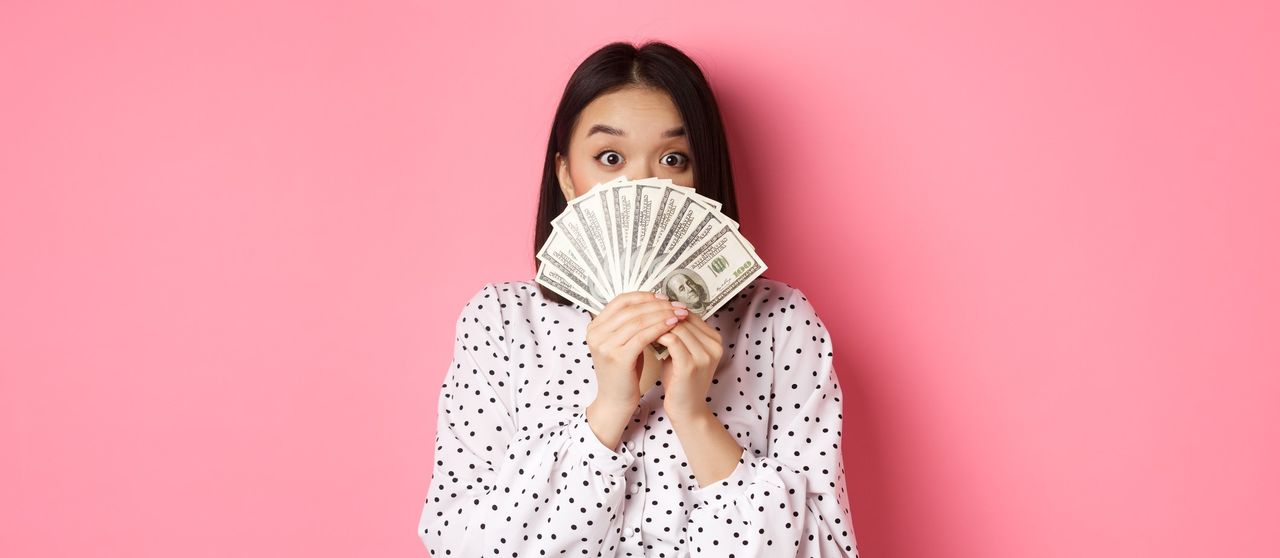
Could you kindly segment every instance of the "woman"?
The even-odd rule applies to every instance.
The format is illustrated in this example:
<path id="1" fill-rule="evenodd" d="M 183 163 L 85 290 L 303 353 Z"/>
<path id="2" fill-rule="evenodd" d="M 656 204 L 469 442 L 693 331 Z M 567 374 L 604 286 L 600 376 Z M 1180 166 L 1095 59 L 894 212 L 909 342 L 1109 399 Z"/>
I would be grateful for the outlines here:
<path id="1" fill-rule="evenodd" d="M 458 318 L 454 357 L 439 399 L 435 467 L 417 532 L 433 556 L 858 556 L 849 515 L 841 450 L 841 389 L 831 364 L 832 348 L 826 330 L 802 292 L 783 282 L 760 277 L 705 321 L 664 293 L 635 292 L 619 294 L 596 317 L 531 281 L 490 282 L 471 298 Z M 669 45 L 612 43 L 589 56 L 571 76 L 554 118 L 543 175 L 534 248 L 536 254 L 568 201 L 617 176 L 667 178 L 720 202 L 724 215 L 738 219 L 728 150 L 716 102 L 702 72 L 687 56 Z M 654 341 L 666 347 L 671 357 L 658 362 L 649 346 Z"/>

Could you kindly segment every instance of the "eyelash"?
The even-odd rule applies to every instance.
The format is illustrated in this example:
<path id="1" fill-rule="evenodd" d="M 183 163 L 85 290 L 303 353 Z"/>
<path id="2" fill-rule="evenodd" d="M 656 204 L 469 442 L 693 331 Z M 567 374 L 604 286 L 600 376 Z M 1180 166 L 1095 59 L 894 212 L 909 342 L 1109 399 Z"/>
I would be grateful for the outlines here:
<path id="1" fill-rule="evenodd" d="M 679 155 L 684 160 L 681 166 L 687 165 L 691 158 L 686 154 L 682 152 L 672 152 L 665 154 L 661 157 L 664 158 L 670 155 Z"/>
<path id="2" fill-rule="evenodd" d="M 664 158 L 669 155 L 680 155 L 684 160 L 684 165 L 688 164 L 691 158 L 685 153 L 677 151 L 673 151 L 663 155 L 660 159 Z M 600 151 L 593 156 L 593 159 L 604 164 L 600 159 L 601 156 L 607 153 L 617 153 L 616 150 L 610 149 L 606 149 L 601 151 Z"/>
<path id="3" fill-rule="evenodd" d="M 615 150 L 610 149 L 606 149 L 599 152 L 593 156 L 593 159 L 602 164 L 604 164 L 607 166 L 611 166 L 606 164 L 600 160 L 601 156 L 607 153 L 616 152 Z"/>

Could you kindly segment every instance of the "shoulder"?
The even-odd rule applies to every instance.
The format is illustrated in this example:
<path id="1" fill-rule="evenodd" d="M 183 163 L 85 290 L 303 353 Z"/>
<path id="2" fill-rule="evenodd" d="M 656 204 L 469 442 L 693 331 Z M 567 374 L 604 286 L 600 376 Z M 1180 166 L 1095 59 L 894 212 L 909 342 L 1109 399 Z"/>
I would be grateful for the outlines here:
<path id="1" fill-rule="evenodd" d="M 754 280 L 738 295 L 741 305 L 750 310 L 752 318 L 776 320 L 790 316 L 812 316 L 816 313 L 806 294 L 797 286 L 788 282 L 761 276 Z"/>
<path id="2" fill-rule="evenodd" d="M 536 295 L 537 289 L 530 286 L 532 282 L 518 281 L 492 281 L 484 284 L 470 296 L 460 310 L 455 323 L 457 341 L 472 351 L 485 351 L 484 347 L 489 347 L 495 358 L 505 354 L 505 345 L 509 337 L 508 324 L 518 317 L 512 309 L 518 307 L 528 307 L 527 302 Z"/>
<path id="3" fill-rule="evenodd" d="M 538 295 L 537 285 L 533 281 L 510 280 L 487 282 L 472 294 L 466 305 L 469 307 L 483 305 L 487 300 L 495 303 L 527 299 Z"/>
<path id="4" fill-rule="evenodd" d="M 774 351 L 781 353 L 796 353 L 800 346 L 813 344 L 825 345 L 818 354 L 830 354 L 830 337 L 817 311 L 806 294 L 797 285 L 784 281 L 761 277 L 752 282 L 740 295 L 745 298 L 740 319 L 747 330 L 764 334 L 767 330 L 774 341 Z"/>
<path id="5" fill-rule="evenodd" d="M 527 280 L 504 280 L 487 282 L 471 295 L 461 310 L 459 319 L 472 318 L 491 321 L 498 319 L 504 314 L 522 308 L 529 308 L 547 304 L 535 282 Z"/>

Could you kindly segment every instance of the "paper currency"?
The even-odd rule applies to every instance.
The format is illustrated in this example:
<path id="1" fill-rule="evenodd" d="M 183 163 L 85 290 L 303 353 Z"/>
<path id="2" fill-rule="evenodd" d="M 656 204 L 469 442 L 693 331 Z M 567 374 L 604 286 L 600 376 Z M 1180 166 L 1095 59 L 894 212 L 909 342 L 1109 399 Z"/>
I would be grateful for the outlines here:
<path id="1" fill-rule="evenodd" d="M 631 180 L 622 177 L 596 185 L 585 194 L 570 201 L 564 211 L 552 221 L 553 230 L 538 253 L 539 267 L 536 281 L 597 316 L 616 295 L 633 291 L 661 292 L 673 300 L 683 301 L 692 313 L 706 319 L 768 268 L 741 233 L 737 223 L 719 212 L 722 204 L 666 179 L 650 178 Z M 659 358 L 669 356 L 665 346 L 653 344 Z"/>

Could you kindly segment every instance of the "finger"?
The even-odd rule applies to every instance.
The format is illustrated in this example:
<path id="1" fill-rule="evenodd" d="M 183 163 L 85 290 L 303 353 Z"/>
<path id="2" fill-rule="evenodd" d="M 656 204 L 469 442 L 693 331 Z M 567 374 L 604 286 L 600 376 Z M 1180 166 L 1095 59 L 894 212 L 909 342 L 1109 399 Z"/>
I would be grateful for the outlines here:
<path id="1" fill-rule="evenodd" d="M 685 323 L 680 323 L 672 328 L 672 333 L 678 335 L 682 341 L 691 358 L 692 362 L 697 365 L 707 364 L 710 360 L 710 356 L 707 349 L 699 337 L 692 327 Z"/>
<path id="2" fill-rule="evenodd" d="M 668 354 L 674 364 L 679 362 L 681 366 L 691 361 L 691 355 L 681 336 L 675 333 L 674 329 L 661 335 L 656 340 L 668 349 Z"/>
<path id="3" fill-rule="evenodd" d="M 595 323 L 588 326 L 591 330 L 603 335 L 611 335 L 624 325 L 635 320 L 640 316 L 653 312 L 664 311 L 678 317 L 682 313 L 687 315 L 687 309 L 682 312 L 674 312 L 684 305 L 676 306 L 672 301 L 654 300 L 648 302 L 636 303 L 615 312 L 610 316 L 598 318 Z"/>
<path id="4" fill-rule="evenodd" d="M 598 337 L 588 336 L 587 344 L 592 353 L 600 355 L 607 362 L 624 362 L 635 357 L 643 348 L 643 344 L 639 347 L 629 341 L 638 335 L 644 337 L 650 336 L 638 332 L 650 328 L 659 330 L 651 336 L 659 335 L 668 330 L 674 325 L 666 323 L 671 320 L 679 321 L 676 317 L 665 311 L 654 314 L 644 321 L 637 321 L 627 324 L 625 331 L 618 332 L 608 335 L 602 335 Z"/>
<path id="5" fill-rule="evenodd" d="M 621 309 L 633 304 L 637 303 L 650 301 L 658 299 L 655 293 L 640 291 L 633 291 L 617 295 L 605 304 L 598 317 L 606 317 Z"/>
<path id="6" fill-rule="evenodd" d="M 644 291 L 633 291 L 620 294 L 609 301 L 600 312 L 600 317 L 604 317 L 610 315 L 617 311 L 640 302 L 660 301 L 660 299 L 666 299 L 666 294 L 659 298 L 658 293 Z"/>
<path id="7" fill-rule="evenodd" d="M 623 345 L 627 343 L 642 331 L 661 325 L 668 330 L 683 318 L 674 313 L 675 309 L 668 308 L 650 312 L 637 317 L 623 324 L 614 332 L 607 334 L 613 344 Z"/>
<path id="8" fill-rule="evenodd" d="M 720 343 L 721 337 L 716 329 L 700 317 L 695 314 L 691 314 L 686 321 L 698 335 L 705 345 L 715 345 Z"/>
<path id="9" fill-rule="evenodd" d="M 690 318 L 681 323 L 688 323 L 694 330 L 699 332 L 702 340 L 709 356 L 712 361 L 719 363 L 722 358 L 725 351 L 723 337 L 718 329 L 707 322 L 699 316 L 690 316 Z"/>
<path id="10" fill-rule="evenodd" d="M 707 342 L 718 342 L 718 337 L 714 329 L 701 318 L 695 314 L 691 313 L 680 325 L 686 328 L 693 333 L 698 341 L 700 346 L 710 344 Z"/>
<path id="11" fill-rule="evenodd" d="M 719 331 L 715 327 L 711 325 L 702 317 L 695 313 L 691 313 L 688 320 L 690 324 L 696 327 L 701 331 L 704 332 L 710 336 L 715 337 L 719 335 Z"/>
<path id="12" fill-rule="evenodd" d="M 598 321 L 591 329 L 598 335 L 609 336 L 613 335 L 627 324 L 635 321 L 641 317 L 654 312 L 664 312 L 672 316 L 682 317 L 681 314 L 688 315 L 687 309 L 677 312 L 680 308 L 672 305 L 670 301 L 654 300 L 655 301 L 634 304 Z"/>
<path id="13" fill-rule="evenodd" d="M 628 352 L 633 351 L 640 351 L 677 325 L 677 323 L 667 320 L 649 325 L 636 332 L 627 340 L 623 350 Z"/>
<path id="14" fill-rule="evenodd" d="M 700 329 L 693 324 L 691 324 L 690 330 L 696 332 L 708 357 L 708 362 L 717 367 L 723 356 L 724 352 L 724 348 L 722 338 L 713 328 L 707 327 L 711 332 Z"/>
<path id="15" fill-rule="evenodd" d="M 642 305 L 636 305 L 627 310 L 627 314 L 616 315 L 613 319 L 620 320 L 616 328 L 611 331 L 606 331 L 610 327 L 607 323 L 599 329 L 589 332 L 587 336 L 589 345 L 598 346 L 603 351 L 612 351 L 619 347 L 623 346 L 640 331 L 652 326 L 663 325 L 668 329 L 676 322 L 684 318 L 679 312 L 687 314 L 687 310 L 676 308 L 661 304 L 653 305 L 647 303 Z M 649 309 L 642 313 L 645 308 Z"/>

